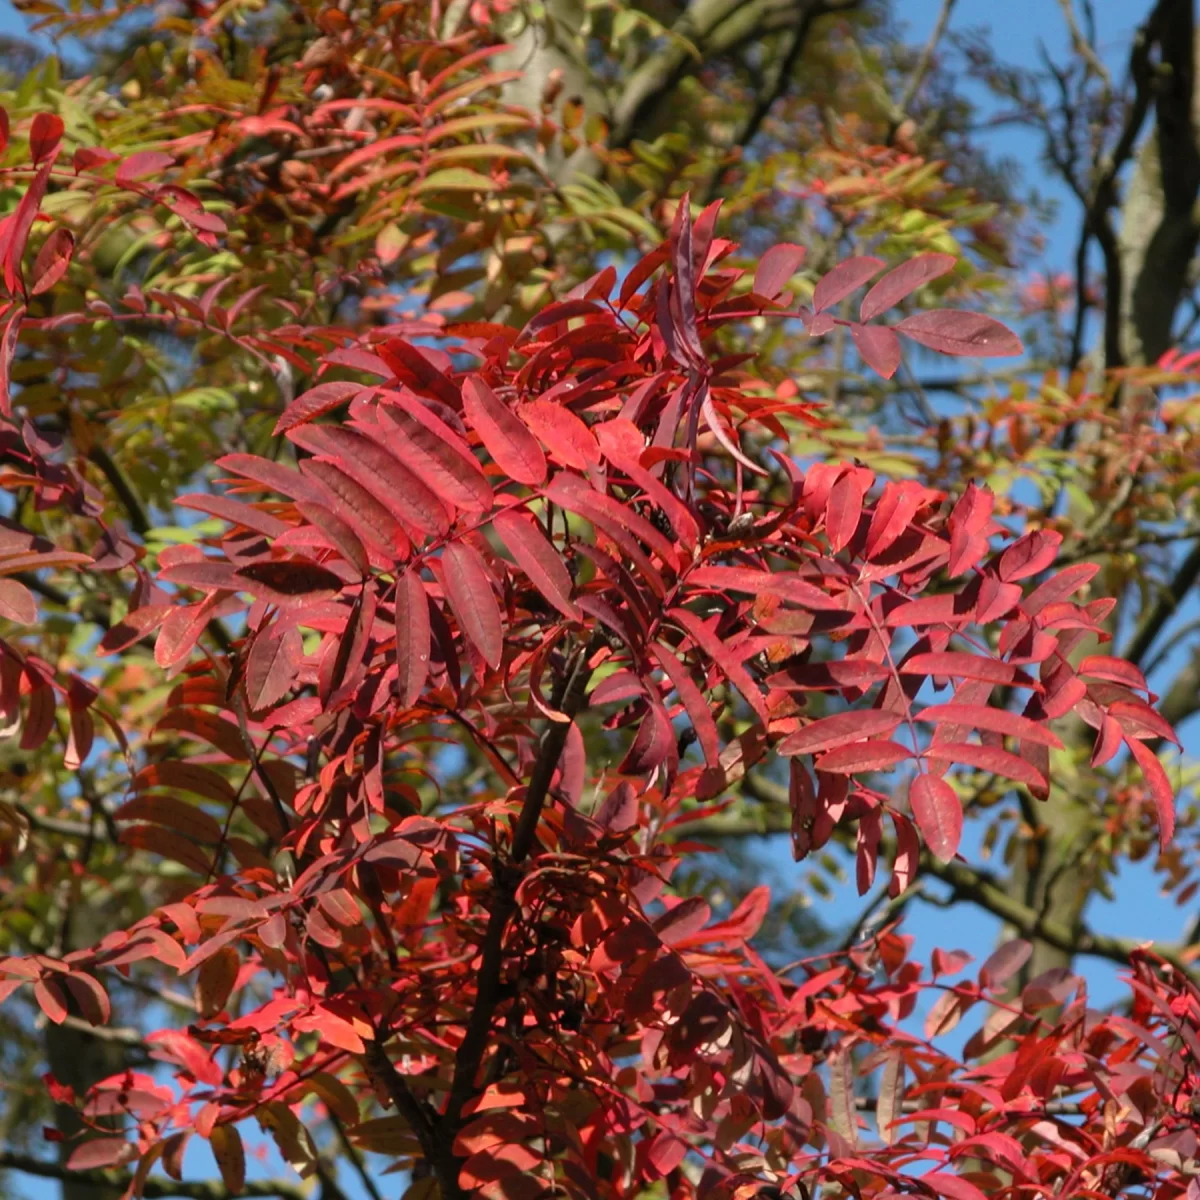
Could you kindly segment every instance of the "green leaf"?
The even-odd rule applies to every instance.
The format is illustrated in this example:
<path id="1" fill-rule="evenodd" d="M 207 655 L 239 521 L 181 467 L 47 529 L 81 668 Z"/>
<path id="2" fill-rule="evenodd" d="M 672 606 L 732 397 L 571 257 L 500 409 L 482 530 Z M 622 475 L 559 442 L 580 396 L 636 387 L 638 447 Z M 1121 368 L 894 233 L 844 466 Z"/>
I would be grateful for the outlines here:
<path id="1" fill-rule="evenodd" d="M 496 183 L 489 177 L 468 167 L 451 167 L 436 171 L 416 184 L 414 189 L 417 193 L 442 190 L 482 190 L 489 191 L 494 189 Z"/>

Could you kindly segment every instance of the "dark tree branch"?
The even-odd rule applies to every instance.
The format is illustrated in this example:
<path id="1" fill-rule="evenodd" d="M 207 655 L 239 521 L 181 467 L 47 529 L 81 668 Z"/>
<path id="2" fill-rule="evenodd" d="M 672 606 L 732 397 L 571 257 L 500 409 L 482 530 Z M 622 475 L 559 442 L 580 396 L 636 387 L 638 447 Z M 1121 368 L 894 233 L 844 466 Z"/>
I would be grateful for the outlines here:
<path id="1" fill-rule="evenodd" d="M 1200 575 L 1200 541 L 1198 541 L 1183 562 L 1165 590 L 1161 591 L 1154 605 L 1144 616 L 1122 656 L 1138 666 L 1152 646 L 1156 638 Z"/>
<path id="2" fill-rule="evenodd" d="M 694 46 L 705 62 L 726 55 L 766 33 L 789 29 L 810 28 L 812 20 L 831 13 L 852 11 L 861 0 L 693 0 L 671 31 L 674 36 L 638 66 L 624 83 L 614 109 L 610 142 L 616 148 L 627 147 L 638 134 L 648 114 L 697 63 L 688 46 Z"/>
<path id="3" fill-rule="evenodd" d="M 308 1189 L 283 1180 L 247 1181 L 239 1191 L 233 1192 L 218 1180 L 179 1182 L 159 1175 L 145 1180 L 141 1194 L 148 1200 L 170 1197 L 180 1197 L 192 1200 L 236 1200 L 240 1197 L 276 1197 L 280 1200 L 310 1200 Z M 71 1182 L 99 1189 L 128 1188 L 132 1177 L 126 1172 L 102 1170 L 70 1171 L 62 1164 L 11 1151 L 0 1151 L 0 1170 L 7 1169 L 44 1178 Z"/>

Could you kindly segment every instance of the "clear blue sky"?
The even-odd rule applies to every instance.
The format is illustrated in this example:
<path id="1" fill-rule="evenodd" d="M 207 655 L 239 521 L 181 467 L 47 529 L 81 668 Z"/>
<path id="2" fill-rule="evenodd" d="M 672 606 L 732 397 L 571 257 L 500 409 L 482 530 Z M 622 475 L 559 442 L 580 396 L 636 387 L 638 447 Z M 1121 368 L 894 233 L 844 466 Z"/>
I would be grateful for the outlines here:
<path id="1" fill-rule="evenodd" d="M 993 0 L 958 0 L 950 28 L 990 27 L 994 46 L 1004 60 L 1023 65 L 1036 65 L 1039 40 L 1056 56 L 1068 44 L 1059 6 L 1052 0 L 1007 0 L 1000 6 Z M 1116 903 L 1096 901 L 1090 916 L 1097 927 L 1121 936 L 1177 940 L 1183 931 L 1186 917 L 1160 896 L 1150 868 L 1129 866 L 1123 871 Z M 1044 178 L 1037 164 L 1039 145 L 1036 135 L 1007 128 L 988 135 L 995 151 L 1019 161 L 1034 179 L 1041 173 L 1043 191 L 1062 200 L 1060 216 L 1048 231 L 1046 265 L 1059 270 L 1069 263 L 1077 220 L 1073 197 Z M 996 923 L 968 908 L 953 913 L 951 933 L 943 911 L 915 906 L 905 928 L 917 938 L 917 955 L 926 959 L 933 946 L 970 949 L 980 961 L 989 953 L 996 934 Z M 1151 0 L 1095 0 L 1102 54 L 1120 77 L 1132 30 L 1148 8 Z M 912 41 L 924 42 L 934 22 L 942 0 L 896 0 L 899 15 L 908 25 Z M 783 887 L 799 885 L 803 873 L 792 864 L 784 838 L 773 840 L 765 868 Z M 1106 964 L 1082 963 L 1098 1004 L 1120 995 L 1114 972 Z M 837 894 L 829 910 L 822 909 L 827 924 L 836 925 L 858 909 L 858 900 L 851 885 Z M 6 0 L 0 0 L 0 33 L 24 32 L 24 21 Z M 52 1200 L 58 1189 L 33 1180 L 22 1185 L 29 1200 Z M 254 1174 L 286 1175 L 287 1171 L 272 1150 L 264 1167 L 253 1169 Z M 205 1150 L 197 1150 L 190 1165 L 197 1176 L 212 1169 Z M 1196 732 L 1184 739 L 1192 756 L 1200 749 Z M 363 1193 L 348 1178 L 346 1188 L 357 1199 Z M 384 1181 L 386 1194 L 396 1194 L 398 1181 Z"/>

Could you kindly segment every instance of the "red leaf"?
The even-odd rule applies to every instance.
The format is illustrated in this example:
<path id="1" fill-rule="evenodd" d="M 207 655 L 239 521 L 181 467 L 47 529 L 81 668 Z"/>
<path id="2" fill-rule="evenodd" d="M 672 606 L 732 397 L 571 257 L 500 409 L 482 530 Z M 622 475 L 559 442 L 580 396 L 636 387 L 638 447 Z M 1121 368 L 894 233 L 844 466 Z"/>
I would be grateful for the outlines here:
<path id="1" fill-rule="evenodd" d="M 36 1001 L 44 1014 L 55 1024 L 62 1024 L 68 1014 L 67 1000 L 61 984 L 58 980 L 50 976 L 44 976 L 34 983 L 33 992 Z"/>
<path id="2" fill-rule="evenodd" d="M 871 740 L 864 742 L 858 742 L 830 751 L 817 760 L 814 764 L 817 770 L 838 774 L 850 774 L 888 769 L 914 755 L 909 748 L 890 740 Z"/>
<path id="3" fill-rule="evenodd" d="M 1099 564 L 1083 562 L 1075 564 L 1064 569 L 1042 583 L 1021 602 L 1021 610 L 1029 616 L 1035 616 L 1048 606 L 1061 601 L 1072 595 L 1087 584 L 1100 570 Z"/>
<path id="4" fill-rule="evenodd" d="M 707 765 L 714 769 L 720 769 L 720 738 L 708 703 L 684 666 L 669 650 L 654 643 L 650 648 L 683 703 L 704 755 Z"/>
<path id="5" fill-rule="evenodd" d="M 184 562 L 161 568 L 158 574 L 159 581 L 207 591 L 237 591 L 241 585 L 235 574 L 235 569 L 232 564 L 214 559 L 205 559 L 201 561 Z"/>
<path id="6" fill-rule="evenodd" d="M 288 604 L 301 597 L 332 596 L 341 591 L 343 583 L 339 576 L 317 564 L 302 561 L 253 562 L 238 569 L 235 576 L 246 583 L 246 589 L 275 603 Z"/>
<path id="7" fill-rule="evenodd" d="M 149 824 L 141 824 L 121 830 L 121 840 L 125 845 L 154 854 L 185 866 L 199 875 L 208 875 L 212 868 L 212 855 L 195 841 L 184 834 L 176 833 L 169 829 Z"/>
<path id="8" fill-rule="evenodd" d="M 1062 535 L 1052 530 L 1038 530 L 1022 536 L 1004 551 L 999 561 L 998 572 L 1001 579 L 1006 582 L 1018 581 L 1039 573 L 1052 565 L 1062 541 Z"/>
<path id="9" fill-rule="evenodd" d="M 942 862 L 949 862 L 956 853 L 961 839 L 963 820 L 961 803 L 956 793 L 944 779 L 932 774 L 920 774 L 913 780 L 909 790 L 909 799 L 915 821 L 930 851 Z"/>
<path id="10" fill-rule="evenodd" d="M 958 261 L 953 255 L 929 253 L 920 255 L 896 267 L 883 276 L 868 292 L 864 298 L 860 310 L 860 321 L 869 321 L 892 307 L 928 282 L 952 271 Z"/>
<path id="11" fill-rule="evenodd" d="M 940 742 L 932 744 L 923 754 L 930 760 L 974 767 L 1010 778 L 1026 784 L 1036 793 L 1045 789 L 1047 781 L 1033 765 L 1023 758 L 997 747 L 963 742 Z"/>
<path id="12" fill-rule="evenodd" d="M 348 564 L 365 579 L 370 575 L 370 563 L 366 551 L 354 530 L 331 510 L 323 505 L 300 501 L 296 506 L 301 515 L 324 534 L 341 554 Z"/>
<path id="13" fill-rule="evenodd" d="M 105 989 L 95 977 L 84 972 L 74 971 L 64 977 L 65 984 L 75 1001 L 84 1018 L 94 1027 L 106 1026 L 111 1017 L 111 1002 Z"/>
<path id="14" fill-rule="evenodd" d="M 449 526 L 449 515 L 439 497 L 414 473 L 382 445 L 383 431 L 378 430 L 380 440 L 341 427 L 304 425 L 291 429 L 287 436 L 298 445 L 333 462 L 341 472 L 352 478 L 387 507 L 402 525 L 436 536 L 445 533 Z"/>
<path id="15" fill-rule="evenodd" d="M 215 845 L 221 840 L 222 826 L 214 817 L 196 805 L 180 798 L 155 792 L 135 796 L 117 809 L 114 815 L 118 821 L 142 820 L 169 828 L 197 845 Z"/>
<path id="16" fill-rule="evenodd" d="M 153 176 L 159 179 L 168 168 L 174 165 L 174 158 L 169 154 L 159 151 L 143 151 L 132 154 L 121 162 L 117 169 L 115 178 L 118 185 L 124 187 L 130 187 L 139 181 L 148 179 Z"/>
<path id="17" fill-rule="evenodd" d="M 387 442 L 388 448 L 410 467 L 436 492 L 461 508 L 473 512 L 486 512 L 493 506 L 493 492 L 477 460 L 461 437 L 413 395 L 388 393 L 389 403 L 380 407 L 378 413 L 385 427 L 390 426 L 398 436 Z"/>
<path id="18" fill-rule="evenodd" d="M 275 436 L 279 436 L 293 428 L 310 421 L 337 408 L 365 390 L 362 384 L 344 381 L 332 381 L 319 384 L 301 395 L 289 404 L 278 420 L 273 431 Z"/>
<path id="19" fill-rule="evenodd" d="M 34 165 L 38 164 L 56 152 L 64 132 L 64 123 L 61 117 L 48 113 L 39 113 L 33 117 L 30 134 L 30 149 Z"/>
<path id="20" fill-rule="evenodd" d="M 1133 690 L 1147 691 L 1147 683 L 1141 670 L 1131 663 L 1108 655 L 1093 655 L 1084 658 L 1077 668 L 1077 674 L 1120 684 Z"/>
<path id="21" fill-rule="evenodd" d="M 521 416 L 539 440 L 562 464 L 583 471 L 589 466 L 598 466 L 600 462 L 600 450 L 595 438 L 581 418 L 568 409 L 547 401 L 535 401 L 522 407 Z"/>
<path id="22" fill-rule="evenodd" d="M 1026 686 L 1032 686 L 1032 680 L 1011 664 L 992 658 L 967 652 L 947 651 L 919 653 L 908 658 L 898 667 L 901 674 L 932 676 L 967 679 L 998 684 L 1010 684 L 1021 681 Z"/>
<path id="23" fill-rule="evenodd" d="M 1006 710 L 982 705 L 953 702 L 928 707 L 919 714 L 919 720 L 935 723 L 951 723 L 974 729 L 981 729 L 1023 739 L 1055 749 L 1062 749 L 1062 743 L 1048 728 L 1030 719 Z"/>
<path id="24" fill-rule="evenodd" d="M 82 1170 L 113 1167 L 127 1163 L 137 1156 L 137 1147 L 122 1137 L 100 1137 L 85 1141 L 74 1150 L 67 1161 L 67 1167 L 72 1170 Z"/>
<path id="25" fill-rule="evenodd" d="M 1175 793 L 1166 772 L 1154 751 L 1144 743 L 1134 738 L 1126 737 L 1126 744 L 1141 770 L 1155 804 L 1158 818 L 1160 847 L 1165 850 L 1173 836 L 1175 825 Z"/>
<path id="26" fill-rule="evenodd" d="M 1004 357 L 1020 355 L 1025 348 L 1017 335 L 995 319 L 979 314 L 942 309 L 918 313 L 906 318 L 894 327 L 896 331 L 929 348 L 947 355 L 979 357 Z"/>
<path id="27" fill-rule="evenodd" d="M 25 305 L 19 303 L 8 316 L 0 330 L 0 412 L 7 417 L 12 418 L 12 406 L 10 382 L 10 368 L 19 338 L 26 309 Z"/>
<path id="28" fill-rule="evenodd" d="M 1098 733 L 1091 758 L 1092 767 L 1100 766 L 1112 760 L 1119 751 L 1124 741 L 1124 732 L 1119 721 L 1110 715 L 1105 715 Z"/>
<path id="29" fill-rule="evenodd" d="M 890 735 L 901 722 L 901 717 L 894 713 L 870 709 L 837 714 L 814 721 L 783 739 L 778 745 L 778 753 L 785 755 L 811 754 L 874 737 Z"/>
<path id="30" fill-rule="evenodd" d="M 447 597 L 464 634 L 492 669 L 498 668 L 503 658 L 503 626 L 500 612 L 485 565 L 478 551 L 464 541 L 447 545 L 442 557 Z"/>
<path id="31" fill-rule="evenodd" d="M 947 1200 L 987 1200 L 986 1194 L 974 1184 L 956 1175 L 942 1172 L 932 1172 L 920 1177 L 922 1181 Z"/>
<path id="32" fill-rule="evenodd" d="M 653 1172 L 651 1178 L 661 1178 L 667 1175 L 677 1167 L 687 1155 L 689 1148 L 688 1143 L 666 1130 L 661 1130 L 649 1145 L 647 1152 L 647 1161 Z"/>
<path id="33" fill-rule="evenodd" d="M 67 229 L 59 228 L 54 231 L 44 243 L 36 258 L 33 270 L 33 281 L 30 294 L 38 295 L 52 288 L 64 275 L 70 263 L 75 244 L 74 236 Z"/>
<path id="34" fill-rule="evenodd" d="M 764 253 L 755 272 L 753 287 L 753 293 L 766 299 L 773 300 L 779 296 L 806 259 L 806 247 L 794 244 L 782 243 L 773 246 Z"/>
<path id="35" fill-rule="evenodd" d="M 985 989 L 1003 986 L 1032 956 L 1033 948 L 1030 942 L 1020 939 L 1014 939 L 998 947 L 981 966 L 979 976 L 980 987 Z"/>
<path id="36" fill-rule="evenodd" d="M 925 597 L 903 603 L 885 615 L 884 624 L 889 628 L 943 624 L 964 625 L 972 623 L 975 615 L 962 596 L 951 592 Z"/>
<path id="37" fill-rule="evenodd" d="M 281 631 L 276 627 L 259 634 L 255 639 L 246 661 L 245 690 L 250 711 L 257 712 L 273 707 L 290 689 L 295 681 L 303 653 L 302 639 L 297 627 L 293 626 Z"/>
<path id="38" fill-rule="evenodd" d="M 78 174 L 114 161 L 119 157 L 116 153 L 100 147 L 79 147 L 74 153 L 72 162 L 74 170 Z"/>
<path id="39" fill-rule="evenodd" d="M 838 303 L 877 274 L 886 264 L 884 260 L 869 256 L 855 256 L 839 264 L 824 276 L 816 286 L 812 300 L 814 314 L 823 312 Z"/>
<path id="40" fill-rule="evenodd" d="M 38 213 L 49 182 L 51 166 L 47 163 L 40 170 L 22 197 L 14 214 L 1 224 L 0 245 L 3 249 L 4 285 L 10 293 L 16 293 L 18 281 L 22 279 L 20 265 L 26 249 L 30 229 Z"/>
<path id="41" fill-rule="evenodd" d="M 712 391 L 706 382 L 702 382 L 701 387 L 700 411 L 708 427 L 720 443 L 733 458 L 753 473 L 766 477 L 769 473 L 751 460 L 742 452 L 734 434 L 726 429 L 714 401 Z"/>
<path id="42" fill-rule="evenodd" d="M 397 576 L 395 606 L 396 652 L 398 670 L 397 691 L 400 707 L 407 709 L 414 706 L 427 679 L 431 642 L 428 596 L 416 570 L 410 569 Z"/>
<path id="43" fill-rule="evenodd" d="M 597 317 L 605 318 L 603 324 L 612 324 L 612 316 L 608 309 L 592 300 L 579 298 L 552 303 L 543 309 L 529 320 L 521 333 L 520 340 L 524 341 L 544 329 L 550 326 L 576 318 Z"/>
<path id="44" fill-rule="evenodd" d="M 25 585 L 14 579 L 0 578 L 0 617 L 24 625 L 31 625 L 36 622 L 38 615 L 37 603 L 33 595 Z"/>
<path id="45" fill-rule="evenodd" d="M 830 491 L 825 516 L 827 533 L 833 553 L 841 552 L 856 534 L 861 516 L 864 493 L 864 479 L 857 470 L 847 470 L 837 479 Z"/>
<path id="46" fill-rule="evenodd" d="M 769 713 L 762 693 L 734 653 L 714 632 L 711 626 L 695 614 L 685 609 L 672 609 L 668 615 L 686 631 L 700 650 L 711 658 L 729 681 L 739 691 L 765 727 L 769 721 Z"/>
<path id="47" fill-rule="evenodd" d="M 467 420 L 479 435 L 487 452 L 504 473 L 519 483 L 534 486 L 546 479 L 546 461 L 542 450 L 533 434 L 481 379 L 473 376 L 465 379 L 462 386 L 463 409 Z"/>
<path id="48" fill-rule="evenodd" d="M 372 546 L 384 557 L 407 557 L 411 550 L 411 543 L 404 529 L 390 511 L 365 488 L 329 463 L 309 458 L 300 465 L 306 483 L 311 479 L 317 481 L 321 489 L 317 494 L 318 502 L 327 504 L 330 510 L 354 527 L 360 539 Z"/>
<path id="49" fill-rule="evenodd" d="M 459 390 L 435 363 L 431 356 L 440 354 L 436 351 L 426 351 L 397 337 L 376 347 L 378 354 L 397 378 L 419 393 L 428 395 L 442 402 L 453 410 L 457 410 L 460 402 Z"/>
<path id="50" fill-rule="evenodd" d="M 244 1150 L 242 1140 L 235 1126 L 231 1124 L 216 1125 L 212 1130 L 209 1139 L 212 1151 L 218 1165 L 223 1182 L 231 1195 L 235 1196 L 240 1194 L 245 1184 L 246 1166 Z"/>
<path id="51" fill-rule="evenodd" d="M 323 504 L 327 498 L 322 490 L 294 469 L 272 461 L 248 454 L 231 454 L 218 459 L 214 465 L 223 470 L 252 481 L 266 489 L 289 498 L 301 498 Z"/>
<path id="52" fill-rule="evenodd" d="M 533 584 L 551 605 L 572 621 L 582 621 L 583 615 L 571 599 L 572 578 L 558 553 L 539 528 L 531 519 L 510 512 L 498 514 L 493 521 L 493 525 L 504 544 Z"/>
<path id="53" fill-rule="evenodd" d="M 576 512 L 601 527 L 606 533 L 615 528 L 633 535 L 659 554 L 672 569 L 678 569 L 678 559 L 674 545 L 651 524 L 620 502 L 591 488 L 579 477 L 560 472 L 552 480 L 546 490 L 547 498 L 567 509 Z"/>
<path id="54" fill-rule="evenodd" d="M 901 345 L 896 335 L 891 329 L 884 326 L 856 324 L 851 325 L 851 333 L 856 346 L 865 363 L 887 380 L 893 377 L 900 364 L 902 355 Z"/>

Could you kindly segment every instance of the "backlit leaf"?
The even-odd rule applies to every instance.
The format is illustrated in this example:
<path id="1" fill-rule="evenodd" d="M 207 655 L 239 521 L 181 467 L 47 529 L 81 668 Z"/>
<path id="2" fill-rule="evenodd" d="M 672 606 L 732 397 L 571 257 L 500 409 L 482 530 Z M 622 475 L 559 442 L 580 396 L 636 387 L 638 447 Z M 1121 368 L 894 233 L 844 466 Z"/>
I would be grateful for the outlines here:
<path id="1" fill-rule="evenodd" d="M 445 574 L 447 597 L 464 634 L 491 668 L 498 668 L 502 660 L 504 636 L 502 619 L 486 568 L 477 550 L 463 541 L 447 545 L 442 558 Z"/>
<path id="2" fill-rule="evenodd" d="M 909 800 L 917 826 L 931 852 L 941 861 L 948 862 L 955 856 L 961 839 L 963 818 L 961 802 L 951 786 L 942 778 L 934 774 L 922 773 L 914 778 L 909 789 Z"/>
<path id="3" fill-rule="evenodd" d="M 546 460 L 537 440 L 526 426 L 495 394 L 481 379 L 473 376 L 464 379 L 462 392 L 464 411 L 467 420 L 479 435 L 486 449 L 497 465 L 517 482 L 533 486 L 539 484 L 546 478 Z"/>

